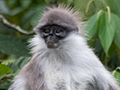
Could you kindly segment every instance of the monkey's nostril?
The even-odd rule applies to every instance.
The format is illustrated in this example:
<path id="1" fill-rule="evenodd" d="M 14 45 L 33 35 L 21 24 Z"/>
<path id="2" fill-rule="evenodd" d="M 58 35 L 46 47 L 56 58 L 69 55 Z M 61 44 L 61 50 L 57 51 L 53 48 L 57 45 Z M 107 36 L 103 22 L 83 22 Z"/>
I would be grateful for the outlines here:
<path id="1" fill-rule="evenodd" d="M 48 42 L 46 44 L 48 48 L 56 48 L 60 45 L 58 43 Z"/>
<path id="2" fill-rule="evenodd" d="M 51 42 L 47 42 L 47 44 L 46 42 L 47 46 L 52 46 L 54 44 Z"/>

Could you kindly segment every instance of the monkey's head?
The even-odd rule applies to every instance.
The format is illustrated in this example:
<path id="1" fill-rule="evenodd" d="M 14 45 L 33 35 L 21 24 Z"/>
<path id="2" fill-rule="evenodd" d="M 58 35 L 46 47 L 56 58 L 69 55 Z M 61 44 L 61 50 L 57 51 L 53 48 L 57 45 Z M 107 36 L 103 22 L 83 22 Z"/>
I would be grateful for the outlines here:
<path id="1" fill-rule="evenodd" d="M 78 23 L 80 23 L 77 17 L 77 16 L 76 12 L 73 12 L 73 10 L 67 8 L 63 8 L 60 6 L 56 8 L 50 8 L 46 11 L 43 14 L 43 15 L 38 24 L 34 29 L 34 30 L 36 33 L 37 34 L 42 38 L 48 49 L 49 48 L 58 48 L 62 44 L 64 43 L 63 40 L 68 37 L 72 34 L 76 34 L 77 35 L 79 31 L 80 24 Z"/>

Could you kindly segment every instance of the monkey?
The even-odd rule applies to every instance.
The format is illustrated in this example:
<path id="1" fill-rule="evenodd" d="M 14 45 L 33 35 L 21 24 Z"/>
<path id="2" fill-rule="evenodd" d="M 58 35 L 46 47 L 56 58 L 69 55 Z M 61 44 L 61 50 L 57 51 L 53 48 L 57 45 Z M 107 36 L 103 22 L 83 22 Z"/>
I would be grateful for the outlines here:
<path id="1" fill-rule="evenodd" d="M 33 29 L 36 34 L 34 36 L 30 41 L 30 46 L 32 47 L 31 52 L 33 55 L 30 61 L 22 68 L 20 72 L 14 79 L 14 83 L 12 84 L 8 90 L 120 90 L 119 86 L 116 83 L 116 81 L 110 73 L 104 66 L 100 61 L 98 57 L 94 54 L 93 50 L 88 46 L 85 38 L 83 29 L 84 23 L 79 16 L 77 10 L 75 13 L 73 9 L 72 9 L 68 7 L 62 7 L 60 4 L 58 7 L 48 8 L 48 10 L 44 11 L 40 20 L 39 21 L 38 25 Z"/>

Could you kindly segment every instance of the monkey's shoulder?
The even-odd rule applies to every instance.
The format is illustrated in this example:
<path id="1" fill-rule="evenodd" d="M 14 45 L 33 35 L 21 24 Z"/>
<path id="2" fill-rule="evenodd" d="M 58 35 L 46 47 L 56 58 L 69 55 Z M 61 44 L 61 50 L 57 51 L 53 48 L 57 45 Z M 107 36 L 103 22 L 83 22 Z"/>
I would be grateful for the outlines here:
<path id="1" fill-rule="evenodd" d="M 43 83 L 44 85 L 44 76 L 43 72 L 41 68 L 36 62 L 31 62 L 31 61 L 27 63 L 22 69 L 18 75 L 19 76 L 25 78 L 25 86 L 26 90 L 43 90 L 41 89 L 39 88 L 44 88 L 43 85 L 44 87 Z"/>

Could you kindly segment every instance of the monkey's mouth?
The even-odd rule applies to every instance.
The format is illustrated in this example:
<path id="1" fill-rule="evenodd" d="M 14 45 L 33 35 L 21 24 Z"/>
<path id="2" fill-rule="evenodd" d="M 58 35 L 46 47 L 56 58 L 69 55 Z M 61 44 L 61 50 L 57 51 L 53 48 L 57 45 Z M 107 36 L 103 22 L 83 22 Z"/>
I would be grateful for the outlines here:
<path id="1" fill-rule="evenodd" d="M 59 47 L 59 43 L 50 42 L 46 42 L 47 47 L 50 48 L 58 48 Z"/>

